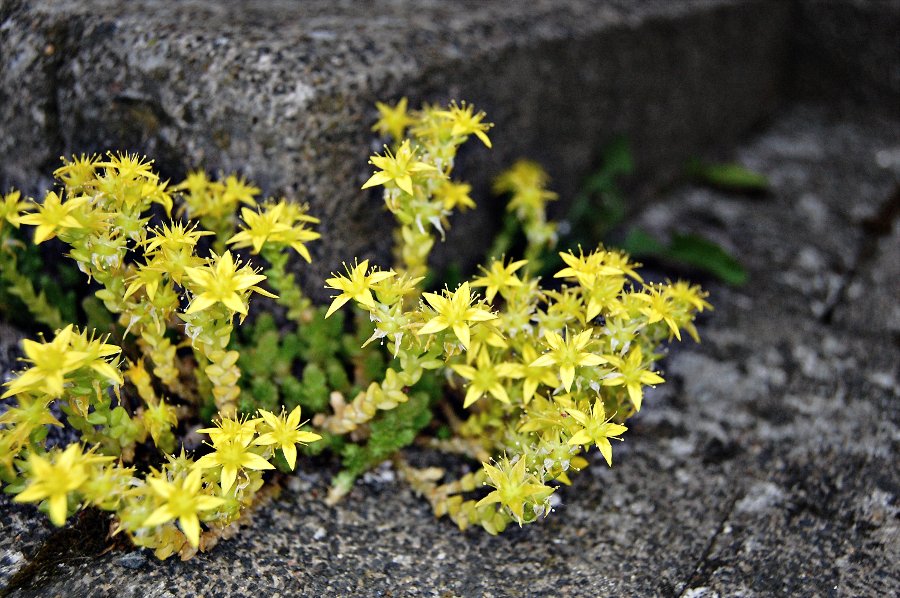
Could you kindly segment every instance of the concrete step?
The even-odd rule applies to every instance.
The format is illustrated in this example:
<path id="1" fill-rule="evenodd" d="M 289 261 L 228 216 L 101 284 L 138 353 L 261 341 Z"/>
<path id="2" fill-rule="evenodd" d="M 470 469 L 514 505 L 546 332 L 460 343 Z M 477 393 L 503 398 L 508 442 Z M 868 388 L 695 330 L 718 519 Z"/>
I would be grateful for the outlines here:
<path id="1" fill-rule="evenodd" d="M 870 251 L 864 249 L 867 222 L 889 205 L 900 175 L 900 137 L 895 121 L 861 111 L 850 115 L 829 108 L 799 106 L 778 117 L 766 131 L 734 149 L 728 156 L 769 176 L 773 189 L 767 197 L 746 197 L 687 185 L 671 190 L 640 211 L 634 222 L 653 233 L 694 232 L 726 243 L 747 266 L 751 282 L 737 290 L 707 280 L 715 309 L 699 325 L 703 343 L 676 346 L 664 366 L 667 383 L 647 395 L 645 408 L 632 422 L 613 469 L 596 462 L 559 493 L 563 502 L 547 521 L 493 538 L 475 529 L 461 534 L 450 521 L 434 519 L 428 507 L 386 466 L 365 477 L 342 503 L 330 508 L 325 502 L 328 473 L 306 469 L 241 534 L 184 564 L 173 559 L 159 564 L 149 554 L 80 546 L 64 534 L 51 535 L 43 518 L 5 505 L 0 525 L 0 564 L 15 583 L 10 596 L 126 596 L 237 595 L 370 596 L 374 595 L 753 596 L 830 594 L 874 597 L 888 595 L 900 574 L 896 521 L 900 473 L 895 464 L 900 427 L 900 350 L 890 331 L 895 329 L 896 280 L 871 283 L 872 270 L 898 261 L 897 227 L 889 223 Z M 847 290 L 862 284 L 863 296 L 840 295 L 827 319 L 817 306 L 828 299 L 832 284 Z M 852 315 L 859 306 L 874 318 L 861 327 Z"/>
<path id="2" fill-rule="evenodd" d="M 544 162 L 564 194 L 571 194 L 613 134 L 628 135 L 647 179 L 661 177 L 710 147 L 734 146 L 763 121 L 771 124 L 728 155 L 770 176 L 774 189 L 768 198 L 748 198 L 681 186 L 638 207 L 634 221 L 659 234 L 686 229 L 716 239 L 745 260 L 752 282 L 739 291 L 710 283 L 716 309 L 700 327 L 705 343 L 672 351 L 667 379 L 634 424 L 612 470 L 595 465 L 564 492 L 561 510 L 541 525 L 493 538 L 440 521 L 387 468 L 369 476 L 336 508 L 324 504 L 327 474 L 305 471 L 237 537 L 188 563 L 158 563 L 143 553 L 106 552 L 50 527 L 44 516 L 0 498 L 0 588 L 14 596 L 158 596 L 195 594 L 370 595 L 814 595 L 888 596 L 898 571 L 896 441 L 898 430 L 897 224 L 872 228 L 871 222 L 889 218 L 900 170 L 900 139 L 896 108 L 896 26 L 900 3 L 889 1 L 662 0 L 501 3 L 411 1 L 264 3 L 144 0 L 140 14 L 113 0 L 5 1 L 0 9 L 0 190 L 14 184 L 36 194 L 61 154 L 118 147 L 152 154 L 173 178 L 190 168 L 239 170 L 273 193 L 286 192 L 311 203 L 327 235 L 306 280 L 320 288 L 322 275 L 353 254 L 386 256 L 388 240 L 378 198 L 357 189 L 367 175 L 374 100 L 410 95 L 412 102 L 458 97 L 476 102 L 496 123 L 494 153 L 475 148 L 463 157 L 460 172 L 484 192 L 488 178 L 513 157 L 524 154 Z M 804 106 L 784 110 L 787 97 L 840 99 L 847 95 L 874 108 L 843 110 Z M 488 238 L 491 206 L 487 203 L 457 230 Z M 468 256 L 478 255 L 478 242 L 467 241 Z M 14 336 L 0 328 L 0 346 Z"/>
<path id="3" fill-rule="evenodd" d="M 644 176 L 670 171 L 712 144 L 726 145 L 774 113 L 784 93 L 791 7 L 781 0 L 565 1 L 447 3 L 434 1 L 386 0 L 365 4 L 325 1 L 263 3 L 147 0 L 137 11 L 131 3 L 92 0 L 34 3 L 14 0 L 3 5 L 0 50 L 5 58 L 0 77 L 0 189 L 13 184 L 33 193 L 45 185 L 61 154 L 123 149 L 145 152 L 169 176 L 178 177 L 190 168 L 241 172 L 271 193 L 285 193 L 311 204 L 313 213 L 322 218 L 323 241 L 314 247 L 315 263 L 305 270 L 310 286 L 320 289 L 322 277 L 348 258 L 375 255 L 386 263 L 390 238 L 378 194 L 358 190 L 368 175 L 375 101 L 408 96 L 413 104 L 455 98 L 472 101 L 495 121 L 493 152 L 473 147 L 462 157 L 459 175 L 473 182 L 483 207 L 462 224 L 454 251 L 465 263 L 480 258 L 494 221 L 487 181 L 516 157 L 528 156 L 545 164 L 563 197 L 570 197 L 590 168 L 597 165 L 600 149 L 615 135 L 627 135 L 640 159 Z"/>

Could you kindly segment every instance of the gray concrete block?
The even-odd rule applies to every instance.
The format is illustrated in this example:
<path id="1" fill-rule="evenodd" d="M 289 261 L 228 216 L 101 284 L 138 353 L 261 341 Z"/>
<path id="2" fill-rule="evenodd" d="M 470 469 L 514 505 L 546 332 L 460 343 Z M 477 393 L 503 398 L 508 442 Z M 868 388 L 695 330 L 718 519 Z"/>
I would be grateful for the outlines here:
<path id="1" fill-rule="evenodd" d="M 797 0 L 793 35 L 794 71 L 793 75 L 797 92 L 804 98 L 822 98 L 851 100 L 900 114 L 900 49 L 897 44 L 900 37 L 900 0 Z"/>
<path id="2" fill-rule="evenodd" d="M 693 186 L 672 190 L 637 220 L 660 231 L 688 221 L 694 232 L 729 241 L 751 271 L 751 283 L 737 291 L 706 280 L 715 309 L 699 322 L 703 343 L 675 346 L 662 366 L 667 383 L 647 393 L 643 409 L 616 450 L 615 468 L 596 461 L 559 494 L 562 503 L 547 521 L 493 538 L 475 529 L 462 534 L 447 520 L 434 520 L 426 503 L 412 494 L 388 465 L 364 477 L 345 500 L 332 508 L 324 503 L 330 472 L 311 468 L 288 480 L 283 496 L 258 512 L 252 524 L 235 537 L 187 563 L 155 560 L 132 551 L 62 551 L 48 564 L 11 553 L 20 574 L 11 596 L 162 596 L 186 594 L 377 595 L 555 595 L 578 596 L 619 595 L 825 595 L 884 596 L 898 577 L 896 506 L 900 475 L 894 464 L 900 420 L 899 348 L 891 338 L 834 317 L 829 324 L 809 309 L 819 290 L 788 285 L 778 274 L 792 271 L 811 280 L 842 263 L 841 248 L 856 247 L 865 217 L 852 218 L 845 196 L 890 183 L 891 175 L 870 164 L 893 132 L 864 111 L 847 120 L 836 120 L 828 110 L 799 108 L 783 116 L 765 133 L 736 148 L 734 156 L 772 176 L 773 191 L 765 198 L 702 192 Z M 42 545 L 44 527 L 26 520 L 15 528 L 32 531 L 14 541 Z M 860 202 L 862 216 L 878 206 L 878 193 Z M 804 187 L 817 186 L 818 202 L 800 201 Z M 796 261 L 808 246 L 823 258 L 821 269 L 811 257 Z M 412 460 L 425 457 L 419 448 L 407 453 Z"/>
<path id="3" fill-rule="evenodd" d="M 44 185 L 57 155 L 111 149 L 138 150 L 154 157 L 167 176 L 179 176 L 189 168 L 240 171 L 271 193 L 287 193 L 312 205 L 312 212 L 321 217 L 324 240 L 313 249 L 316 259 L 307 278 L 313 287 L 343 260 L 377 254 L 386 262 L 389 223 L 376 194 L 358 190 L 368 175 L 374 100 L 409 95 L 414 105 L 425 100 L 467 99 L 485 110 L 496 124 L 494 153 L 473 146 L 460 160 L 459 175 L 472 180 L 483 201 L 481 210 L 461 227 L 467 239 L 452 250 L 464 262 L 479 259 L 483 244 L 497 210 L 487 193 L 487 181 L 516 156 L 530 156 L 544 163 L 563 195 L 569 197 L 598 158 L 599 149 L 616 134 L 630 137 L 644 173 L 669 171 L 711 143 L 726 144 L 772 113 L 782 95 L 789 10 L 782 2 L 763 0 L 681 0 L 677 2 L 594 2 L 583 0 L 458 5 L 439 2 L 383 1 L 364 5 L 348 2 L 215 3 L 196 0 L 176 3 L 148 0 L 137 11 L 132 4 L 97 0 L 5 4 L 0 46 L 7 59 L 0 83 L 0 186 L 17 185 L 32 193 Z"/>

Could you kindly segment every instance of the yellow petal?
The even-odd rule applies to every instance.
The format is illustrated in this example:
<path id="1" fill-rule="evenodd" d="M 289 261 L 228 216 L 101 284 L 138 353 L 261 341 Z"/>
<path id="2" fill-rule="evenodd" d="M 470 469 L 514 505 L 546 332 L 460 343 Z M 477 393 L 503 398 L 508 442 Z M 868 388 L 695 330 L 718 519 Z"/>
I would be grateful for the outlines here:
<path id="1" fill-rule="evenodd" d="M 444 318 L 440 317 L 436 317 L 425 324 L 416 334 L 433 334 L 448 328 L 448 324 Z"/>
<path id="2" fill-rule="evenodd" d="M 376 186 L 382 185 L 391 180 L 391 176 L 385 172 L 377 172 L 370 177 L 364 184 L 360 189 L 365 189 Z"/>
<path id="3" fill-rule="evenodd" d="M 179 519 L 179 524 L 181 528 L 191 545 L 196 548 L 199 544 L 200 524 L 197 515 L 192 513 L 183 515 Z"/>
<path id="4" fill-rule="evenodd" d="M 296 446 L 293 444 L 285 444 L 280 447 L 289 466 L 292 471 L 295 469 L 297 453 Z"/>
<path id="5" fill-rule="evenodd" d="M 169 505 L 167 504 L 156 509 L 143 523 L 143 527 L 154 527 L 162 524 L 174 519 L 176 515 L 172 511 Z"/>
<path id="6" fill-rule="evenodd" d="M 611 468 L 612 465 L 612 451 L 610 442 L 604 438 L 599 438 L 596 443 L 598 448 L 606 461 Z"/>

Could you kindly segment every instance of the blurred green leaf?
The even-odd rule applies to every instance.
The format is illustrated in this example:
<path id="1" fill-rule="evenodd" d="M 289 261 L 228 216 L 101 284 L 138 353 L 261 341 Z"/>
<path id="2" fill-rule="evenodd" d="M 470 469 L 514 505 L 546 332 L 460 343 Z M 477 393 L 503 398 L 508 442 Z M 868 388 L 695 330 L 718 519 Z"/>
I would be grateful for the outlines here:
<path id="1" fill-rule="evenodd" d="M 666 247 L 649 234 L 640 229 L 632 228 L 622 244 L 622 249 L 634 256 L 659 256 L 666 252 Z"/>
<path id="2" fill-rule="evenodd" d="M 625 251 L 636 257 L 652 257 L 699 269 L 709 273 L 726 283 L 735 286 L 740 286 L 746 283 L 748 276 L 746 271 L 737 259 L 716 243 L 702 236 L 691 234 L 674 234 L 668 244 L 663 244 L 641 229 L 631 229 L 622 247 Z"/>
<path id="3" fill-rule="evenodd" d="M 760 193 L 769 190 L 769 182 L 766 176 L 749 169 L 736 163 L 708 164 L 697 160 L 693 160 L 688 164 L 687 171 L 691 177 L 700 182 L 723 190 L 748 193 Z"/>
<path id="4" fill-rule="evenodd" d="M 669 247 L 669 255 L 677 261 L 706 270 L 728 284 L 739 286 L 745 284 L 748 277 L 746 271 L 742 266 L 739 261 L 719 245 L 701 236 L 689 234 L 681 235 L 675 234 Z"/>

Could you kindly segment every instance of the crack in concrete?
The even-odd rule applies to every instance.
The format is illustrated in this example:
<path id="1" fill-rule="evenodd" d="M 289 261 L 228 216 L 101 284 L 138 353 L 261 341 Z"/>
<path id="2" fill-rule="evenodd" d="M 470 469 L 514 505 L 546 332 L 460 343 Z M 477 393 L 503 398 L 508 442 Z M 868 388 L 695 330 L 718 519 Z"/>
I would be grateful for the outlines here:
<path id="1" fill-rule="evenodd" d="M 746 493 L 743 489 L 734 493 L 730 499 L 727 508 L 716 529 L 708 541 L 700 558 L 694 566 L 691 573 L 683 583 L 683 587 L 677 595 L 680 598 L 684 598 L 689 590 L 699 585 L 701 586 L 706 583 L 712 573 L 708 568 L 710 561 L 710 557 L 717 540 L 724 532 L 727 523 L 733 514 L 738 500 Z M 681 584 L 677 584 L 676 588 Z"/>
<path id="2" fill-rule="evenodd" d="M 818 319 L 825 325 L 831 325 L 837 309 L 848 300 L 848 290 L 867 264 L 871 263 L 878 256 L 878 244 L 880 239 L 890 234 L 895 221 L 900 218 L 900 185 L 897 185 L 887 199 L 882 202 L 875 213 L 862 221 L 861 225 L 864 235 L 858 245 L 854 262 L 842 279 L 840 285 L 826 303 Z"/>
<path id="3" fill-rule="evenodd" d="M 8 596 L 17 590 L 36 590 L 58 575 L 58 566 L 62 563 L 93 558 L 122 540 L 109 541 L 109 518 L 105 513 L 92 509 L 88 509 L 79 513 L 70 524 L 53 532 L 27 559 L 27 563 L 11 577 L 5 587 L 0 588 L 0 597 Z"/>

